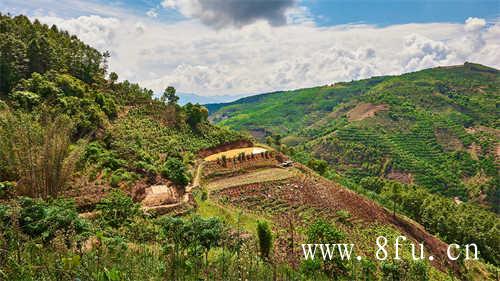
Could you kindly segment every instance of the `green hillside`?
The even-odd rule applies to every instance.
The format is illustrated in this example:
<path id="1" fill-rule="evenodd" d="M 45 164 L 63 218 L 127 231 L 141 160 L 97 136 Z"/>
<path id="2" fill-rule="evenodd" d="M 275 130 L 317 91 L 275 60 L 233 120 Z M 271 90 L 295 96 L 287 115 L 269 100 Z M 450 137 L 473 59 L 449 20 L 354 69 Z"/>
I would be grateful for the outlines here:
<path id="1" fill-rule="evenodd" d="M 458 196 L 462 201 L 471 200 L 480 204 L 498 207 L 498 141 L 499 132 L 498 103 L 500 99 L 500 71 L 481 65 L 467 63 L 462 66 L 442 67 L 396 76 L 388 76 L 305 89 L 273 93 L 239 100 L 229 104 L 207 105 L 211 111 L 210 118 L 218 124 L 239 130 L 247 130 L 263 140 L 267 135 L 279 140 L 279 144 L 284 144 L 291 154 L 295 154 L 304 161 L 311 157 L 326 160 L 333 171 L 357 182 L 366 177 L 396 177 L 425 187 L 432 191 L 451 197 Z"/>

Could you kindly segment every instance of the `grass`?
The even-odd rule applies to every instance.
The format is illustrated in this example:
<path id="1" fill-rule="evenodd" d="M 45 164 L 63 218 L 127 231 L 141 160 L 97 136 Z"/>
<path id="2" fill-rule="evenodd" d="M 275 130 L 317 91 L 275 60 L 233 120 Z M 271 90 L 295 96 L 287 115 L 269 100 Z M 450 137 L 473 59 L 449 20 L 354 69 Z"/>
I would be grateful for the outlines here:
<path id="1" fill-rule="evenodd" d="M 262 216 L 257 215 L 242 211 L 237 208 L 232 207 L 225 205 L 224 206 L 214 201 L 210 197 L 204 201 L 199 198 L 195 198 L 198 205 L 195 213 L 205 218 L 214 217 L 218 217 L 223 219 L 230 225 L 234 227 L 238 227 L 238 215 L 239 217 L 239 226 L 245 231 L 256 235 L 256 227 L 258 221 L 266 221 L 270 224 L 273 224 L 270 220 Z"/>

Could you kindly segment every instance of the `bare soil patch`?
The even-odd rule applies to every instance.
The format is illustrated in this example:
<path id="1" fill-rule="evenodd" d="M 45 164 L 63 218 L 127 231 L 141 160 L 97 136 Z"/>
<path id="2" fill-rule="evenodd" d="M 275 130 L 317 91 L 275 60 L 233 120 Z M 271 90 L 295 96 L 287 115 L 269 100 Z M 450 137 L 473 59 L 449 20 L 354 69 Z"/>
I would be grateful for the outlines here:
<path id="1" fill-rule="evenodd" d="M 231 142 L 211 148 L 203 149 L 198 152 L 198 155 L 202 158 L 204 158 L 210 155 L 229 150 L 239 148 L 252 147 L 253 145 L 252 141 L 246 140 L 241 140 L 237 141 Z"/>
<path id="2" fill-rule="evenodd" d="M 357 105 L 347 113 L 348 120 L 352 122 L 353 121 L 358 121 L 375 116 L 376 113 L 381 111 L 388 110 L 390 106 L 383 104 L 379 105 L 375 105 L 370 103 L 361 103 Z"/>
<path id="3" fill-rule="evenodd" d="M 204 158 L 204 161 L 215 161 L 223 156 L 227 158 L 232 158 L 237 156 L 241 153 L 245 153 L 245 155 L 255 155 L 267 151 L 267 149 L 261 147 L 257 147 L 253 146 L 255 147 L 250 147 L 233 149 L 225 151 L 224 151 L 210 155 Z"/>

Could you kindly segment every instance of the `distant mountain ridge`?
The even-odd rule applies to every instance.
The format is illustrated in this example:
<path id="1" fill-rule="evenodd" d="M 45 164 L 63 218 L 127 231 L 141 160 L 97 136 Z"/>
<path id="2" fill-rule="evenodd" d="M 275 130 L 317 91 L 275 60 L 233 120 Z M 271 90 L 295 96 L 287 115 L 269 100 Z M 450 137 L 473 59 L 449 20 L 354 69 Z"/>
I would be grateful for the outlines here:
<path id="1" fill-rule="evenodd" d="M 224 103 L 231 102 L 242 98 L 246 96 L 247 95 L 227 95 L 205 96 L 192 93 L 178 93 L 179 99 L 179 104 L 184 105 L 188 103 L 192 103 L 194 104 L 198 103 L 201 104 Z"/>

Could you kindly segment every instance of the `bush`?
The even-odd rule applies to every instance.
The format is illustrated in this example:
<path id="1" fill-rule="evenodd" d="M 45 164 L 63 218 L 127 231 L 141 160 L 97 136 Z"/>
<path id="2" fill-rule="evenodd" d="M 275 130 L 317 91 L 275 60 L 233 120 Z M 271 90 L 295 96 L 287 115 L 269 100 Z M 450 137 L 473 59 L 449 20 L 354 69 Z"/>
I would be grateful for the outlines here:
<path id="1" fill-rule="evenodd" d="M 103 224 L 108 225 L 112 227 L 119 227 L 123 225 L 130 224 L 135 216 L 139 215 L 140 213 L 139 205 L 133 202 L 132 198 L 130 197 L 122 191 L 117 189 L 114 189 L 104 198 L 97 205 L 96 209 L 101 212 L 100 215 L 100 219 Z"/>
<path id="2" fill-rule="evenodd" d="M 384 180 L 378 177 L 364 177 L 360 182 L 360 184 L 363 188 L 379 193 L 381 192 L 384 186 Z"/>
<path id="3" fill-rule="evenodd" d="M 9 97 L 12 101 L 15 108 L 21 108 L 27 110 L 31 110 L 40 104 L 41 100 L 39 95 L 35 93 L 28 91 L 15 91 L 10 94 Z"/>
<path id="4" fill-rule="evenodd" d="M 11 182 L 0 182 L 0 199 L 6 198 L 10 198 L 14 193 L 15 183 Z"/>
<path id="5" fill-rule="evenodd" d="M 269 258 L 270 251 L 272 247 L 272 234 L 267 222 L 263 221 L 259 221 L 257 224 L 257 233 L 259 241 L 259 247 L 261 256 L 263 260 L 268 260 Z"/>
<path id="6" fill-rule="evenodd" d="M 25 198 L 20 199 L 21 212 L 20 215 L 20 225 L 24 233 L 25 233 L 34 238 L 41 238 L 43 242 L 48 243 L 55 237 L 58 231 L 62 231 L 69 240 L 68 235 L 80 234 L 84 232 L 88 229 L 88 226 L 84 220 L 78 217 L 78 213 L 73 201 L 63 200 L 55 200 L 47 202 L 39 199 Z"/>
<path id="7" fill-rule="evenodd" d="M 323 175 L 326 171 L 328 168 L 328 164 L 326 161 L 322 160 L 314 159 L 312 159 L 308 161 L 307 166 L 309 167 L 321 175 Z"/>
<path id="8" fill-rule="evenodd" d="M 340 210 L 336 212 L 336 214 L 338 217 L 338 221 L 344 224 L 350 224 L 349 221 L 350 217 L 351 219 L 351 215 L 348 211 L 344 210 Z"/>
<path id="9" fill-rule="evenodd" d="M 175 183 L 179 184 L 184 186 L 188 184 L 191 178 L 191 176 L 186 166 L 184 165 L 183 161 L 177 158 L 169 158 L 165 163 L 161 171 L 162 176 L 171 180 Z"/>

